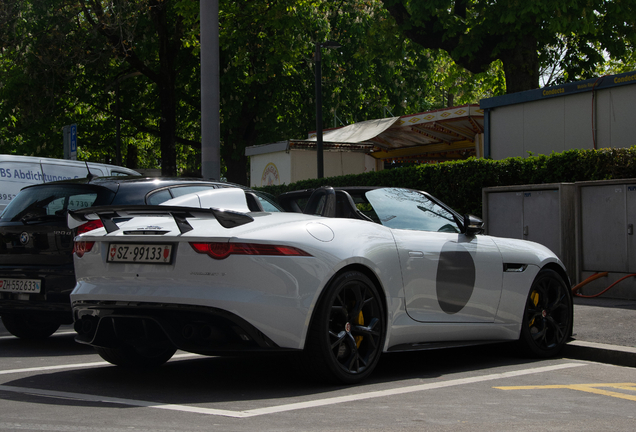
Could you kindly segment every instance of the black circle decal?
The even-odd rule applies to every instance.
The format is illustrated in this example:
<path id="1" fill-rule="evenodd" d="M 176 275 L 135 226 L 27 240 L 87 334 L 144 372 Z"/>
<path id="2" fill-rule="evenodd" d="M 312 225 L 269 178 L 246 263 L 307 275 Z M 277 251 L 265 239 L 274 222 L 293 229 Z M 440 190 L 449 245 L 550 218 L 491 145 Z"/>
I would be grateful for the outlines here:
<path id="1" fill-rule="evenodd" d="M 473 292 L 475 283 L 475 263 L 470 253 L 462 246 L 456 243 L 446 243 L 442 249 L 438 265 L 436 283 L 437 298 L 440 306 L 443 311 L 448 314 L 454 314 L 463 309 L 468 302 Z"/>

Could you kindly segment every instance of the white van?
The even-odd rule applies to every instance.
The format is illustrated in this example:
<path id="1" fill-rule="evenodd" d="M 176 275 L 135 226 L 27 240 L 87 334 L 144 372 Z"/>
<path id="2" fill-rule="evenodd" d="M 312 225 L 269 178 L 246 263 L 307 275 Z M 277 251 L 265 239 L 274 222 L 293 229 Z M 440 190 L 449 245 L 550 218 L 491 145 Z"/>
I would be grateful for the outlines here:
<path id="1" fill-rule="evenodd" d="M 28 156 L 6 155 L 0 155 L 0 213 L 23 187 L 34 184 L 45 183 L 62 180 L 87 177 L 89 173 L 94 176 L 113 176 L 142 175 L 136 171 L 123 167 L 98 163 Z"/>

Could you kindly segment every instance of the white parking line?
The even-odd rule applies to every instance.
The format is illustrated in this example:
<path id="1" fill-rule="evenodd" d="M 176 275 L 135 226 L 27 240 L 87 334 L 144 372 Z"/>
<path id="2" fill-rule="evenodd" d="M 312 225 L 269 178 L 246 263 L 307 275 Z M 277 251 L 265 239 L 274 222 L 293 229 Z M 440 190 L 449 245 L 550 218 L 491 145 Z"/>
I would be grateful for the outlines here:
<path id="1" fill-rule="evenodd" d="M 49 337 L 53 337 L 66 335 L 70 335 L 70 334 L 74 335 L 78 334 L 74 331 L 58 331 Z M 6 335 L 8 336 L 0 336 L 0 340 L 10 339 L 17 340 L 19 339 L 15 336 L 11 335 Z"/>
<path id="2" fill-rule="evenodd" d="M 519 370 L 481 376 L 444 381 L 365 393 L 327 398 L 242 411 L 236 411 L 213 409 L 182 405 L 169 404 L 84 394 L 76 393 L 44 390 L 0 385 L 0 391 L 3 391 L 52 397 L 67 398 L 85 401 L 112 403 L 132 406 L 153 408 L 237 418 L 244 418 L 296 410 L 330 405 L 382 397 L 386 397 L 435 389 L 475 383 L 527 375 L 543 373 L 586 365 L 584 363 L 567 363 L 558 365 Z"/>
<path id="3" fill-rule="evenodd" d="M 73 364 L 37 367 L 5 370 L 4 371 L 0 370 L 0 375 L 4 375 L 11 374 L 29 372 L 42 372 L 54 370 L 69 369 L 80 369 L 84 368 L 111 365 L 110 363 L 103 361 L 96 362 Z M 179 359 L 197 357 L 204 357 L 198 354 L 184 353 L 186 354 L 178 354 L 174 355 L 171 359 Z"/>
<path id="4" fill-rule="evenodd" d="M 4 370 L 0 371 L 0 375 L 4 375 L 11 374 L 29 372 L 41 372 L 54 370 L 67 369 L 78 369 L 99 366 L 108 365 L 109 363 L 102 361 L 98 362 L 84 363 L 75 364 L 40 367 L 36 367 L 17 369 Z"/>

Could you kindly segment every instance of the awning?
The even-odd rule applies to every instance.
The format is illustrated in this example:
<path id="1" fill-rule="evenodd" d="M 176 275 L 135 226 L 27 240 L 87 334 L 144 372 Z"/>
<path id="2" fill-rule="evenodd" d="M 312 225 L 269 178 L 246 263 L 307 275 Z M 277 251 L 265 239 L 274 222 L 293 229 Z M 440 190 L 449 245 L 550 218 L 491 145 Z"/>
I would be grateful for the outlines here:
<path id="1" fill-rule="evenodd" d="M 356 123 L 340 128 L 328 130 L 323 133 L 323 142 L 356 144 L 366 142 L 372 140 L 384 132 L 400 119 L 400 117 L 391 117 L 393 118 L 375 119 Z M 306 141 L 316 141 L 315 131 L 313 136 Z"/>
<path id="2" fill-rule="evenodd" d="M 471 156 L 480 156 L 479 146 L 480 137 L 484 130 L 484 110 L 474 104 L 397 117 L 371 120 L 360 122 L 339 128 L 323 131 L 323 143 L 325 151 L 362 151 L 377 159 L 400 160 L 440 161 L 465 158 Z M 306 140 L 291 140 L 280 143 L 249 147 L 245 151 L 248 156 L 262 153 L 277 149 L 315 149 L 316 144 L 315 131 Z"/>
<path id="3" fill-rule="evenodd" d="M 484 111 L 477 105 L 466 105 L 400 117 L 398 121 L 391 127 L 371 140 L 375 145 L 377 149 L 371 156 L 381 159 L 408 158 L 417 157 L 429 158 L 438 160 L 464 158 L 470 156 L 480 155 L 478 149 L 481 135 L 484 130 Z"/>
<path id="4" fill-rule="evenodd" d="M 340 142 L 373 145 L 374 150 L 368 154 L 378 159 L 397 159 L 401 160 L 416 159 L 443 160 L 463 158 L 478 155 L 479 136 L 484 130 L 484 111 L 476 104 L 448 108 L 404 116 L 361 122 L 324 132 L 323 139 L 326 148 L 329 143 Z M 315 133 L 308 141 L 315 142 Z"/>

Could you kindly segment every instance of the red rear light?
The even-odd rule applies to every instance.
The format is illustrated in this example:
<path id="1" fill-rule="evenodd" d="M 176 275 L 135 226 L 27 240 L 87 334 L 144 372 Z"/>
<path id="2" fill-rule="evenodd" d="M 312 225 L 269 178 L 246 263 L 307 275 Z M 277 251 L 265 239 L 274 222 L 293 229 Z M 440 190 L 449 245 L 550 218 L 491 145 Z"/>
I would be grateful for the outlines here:
<path id="1" fill-rule="evenodd" d="M 90 252 L 95 242 L 91 241 L 75 241 L 74 244 L 73 252 L 77 257 L 81 258 L 86 252 Z"/>
<path id="2" fill-rule="evenodd" d="M 74 241 L 73 253 L 77 255 L 76 256 L 81 258 L 85 253 L 90 251 L 94 245 L 94 241 Z M 103 227 L 101 220 L 94 220 L 86 223 L 77 228 L 76 235 L 79 235 L 95 229 Z"/>
<path id="3" fill-rule="evenodd" d="M 243 243 L 214 242 L 212 243 L 199 243 L 191 242 L 190 245 L 198 253 L 206 254 L 215 259 L 224 259 L 231 255 L 251 255 L 274 256 L 312 256 L 301 249 L 293 247 L 278 245 Z"/>
<path id="4" fill-rule="evenodd" d="M 101 220 L 94 220 L 86 223 L 77 228 L 76 236 L 86 232 L 99 228 L 103 227 Z"/>

